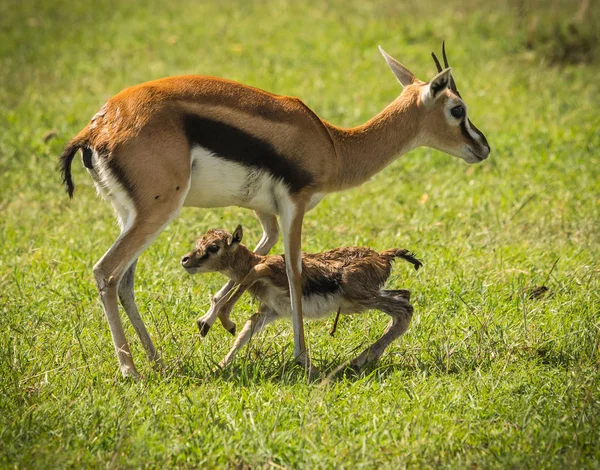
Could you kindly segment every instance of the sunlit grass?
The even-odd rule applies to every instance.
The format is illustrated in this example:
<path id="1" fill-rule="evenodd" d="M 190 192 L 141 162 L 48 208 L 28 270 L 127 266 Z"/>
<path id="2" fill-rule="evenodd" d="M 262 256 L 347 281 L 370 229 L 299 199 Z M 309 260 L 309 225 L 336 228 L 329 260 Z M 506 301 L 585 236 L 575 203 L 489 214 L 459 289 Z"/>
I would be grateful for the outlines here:
<path id="1" fill-rule="evenodd" d="M 597 468 L 600 421 L 599 362 L 600 111 L 598 64 L 556 67 L 526 47 L 518 9 L 483 4 L 420 6 L 415 2 L 334 2 L 309 6 L 295 2 L 65 2 L 11 2 L 0 4 L 0 339 L 0 467 L 175 467 L 256 466 L 376 468 L 425 467 Z M 225 279 L 215 275 L 186 277 L 177 261 L 207 228 L 244 226 L 248 242 L 259 240 L 260 227 L 250 212 L 241 209 L 185 210 L 141 258 L 136 279 L 137 304 L 167 367 L 163 375 L 153 372 L 131 326 L 125 321 L 137 366 L 147 379 L 136 384 L 122 381 L 90 269 L 119 233 L 109 206 L 97 198 L 83 167 L 74 161 L 75 198 L 69 202 L 54 166 L 64 145 L 110 96 L 126 86 L 162 76 L 195 73 L 227 77 L 282 94 L 298 95 L 322 117 L 342 126 L 362 123 L 389 103 L 401 90 L 376 50 L 379 43 L 426 81 L 436 70 L 428 54 L 446 39 L 455 75 L 473 121 L 486 133 L 492 147 L 491 159 L 475 167 L 426 148 L 413 151 L 360 188 L 328 197 L 306 217 L 303 249 L 319 251 L 343 245 L 367 245 L 380 250 L 398 245 L 416 251 L 426 265 L 417 273 L 398 262 L 390 285 L 412 289 L 415 315 L 408 333 L 388 350 L 377 367 L 323 385 L 308 383 L 302 371 L 293 365 L 291 325 L 273 324 L 225 371 L 214 370 L 232 343 L 230 335 L 217 326 L 201 341 L 193 324 Z M 328 373 L 380 335 L 388 319 L 375 313 L 342 319 L 335 338 L 329 337 L 330 322 L 307 325 L 311 353 L 317 365 Z M 245 297 L 233 315 L 239 326 L 257 305 Z M 544 284 L 548 295 L 530 300 L 529 290 Z M 548 2 L 542 7 L 563 8 L 569 18 L 569 2 Z M 58 135 L 44 143 L 50 130 Z"/>

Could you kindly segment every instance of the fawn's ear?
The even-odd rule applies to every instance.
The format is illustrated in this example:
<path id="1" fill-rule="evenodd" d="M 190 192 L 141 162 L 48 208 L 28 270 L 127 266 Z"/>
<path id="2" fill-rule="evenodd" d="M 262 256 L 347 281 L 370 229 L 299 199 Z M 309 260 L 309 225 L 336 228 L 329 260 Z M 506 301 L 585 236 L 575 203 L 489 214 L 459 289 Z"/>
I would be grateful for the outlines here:
<path id="1" fill-rule="evenodd" d="M 232 236 L 231 243 L 230 241 L 230 246 L 238 245 L 242 240 L 243 236 L 243 230 L 241 225 L 238 225 L 235 230 Z"/>

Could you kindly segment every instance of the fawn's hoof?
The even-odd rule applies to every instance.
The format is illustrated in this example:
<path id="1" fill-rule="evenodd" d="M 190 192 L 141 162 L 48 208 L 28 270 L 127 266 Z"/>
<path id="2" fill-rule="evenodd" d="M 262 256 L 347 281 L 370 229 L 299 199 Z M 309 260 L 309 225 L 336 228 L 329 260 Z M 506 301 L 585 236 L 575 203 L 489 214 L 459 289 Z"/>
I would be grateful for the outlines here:
<path id="1" fill-rule="evenodd" d="M 204 337 L 206 336 L 211 327 L 208 323 L 202 320 L 198 320 L 197 323 L 200 333 L 201 336 Z"/>

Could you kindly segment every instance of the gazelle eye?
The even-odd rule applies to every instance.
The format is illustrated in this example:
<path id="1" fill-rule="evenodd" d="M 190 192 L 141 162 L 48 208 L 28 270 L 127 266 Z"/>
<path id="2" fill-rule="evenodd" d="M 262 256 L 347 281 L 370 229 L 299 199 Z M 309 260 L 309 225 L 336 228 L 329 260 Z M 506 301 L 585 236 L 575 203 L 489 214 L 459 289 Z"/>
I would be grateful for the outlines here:
<path id="1" fill-rule="evenodd" d="M 462 118 L 465 114 L 465 110 L 464 106 L 459 105 L 452 108 L 451 111 L 452 116 L 458 119 Z"/>
<path id="2" fill-rule="evenodd" d="M 219 246 L 215 244 L 213 244 L 208 247 L 207 251 L 211 253 L 215 253 L 219 251 Z"/>

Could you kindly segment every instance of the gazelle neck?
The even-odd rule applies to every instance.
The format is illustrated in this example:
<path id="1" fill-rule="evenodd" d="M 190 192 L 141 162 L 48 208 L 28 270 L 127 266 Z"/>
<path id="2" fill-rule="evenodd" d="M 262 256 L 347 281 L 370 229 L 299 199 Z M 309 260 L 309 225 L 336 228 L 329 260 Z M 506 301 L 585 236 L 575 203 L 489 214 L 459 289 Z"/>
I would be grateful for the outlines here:
<path id="1" fill-rule="evenodd" d="M 363 125 L 352 128 L 342 128 L 326 123 L 335 146 L 340 163 L 340 169 L 333 182 L 334 190 L 339 190 L 357 186 L 363 183 L 382 170 L 400 156 L 419 145 L 420 115 L 416 98 L 406 91 L 381 112 Z"/>

